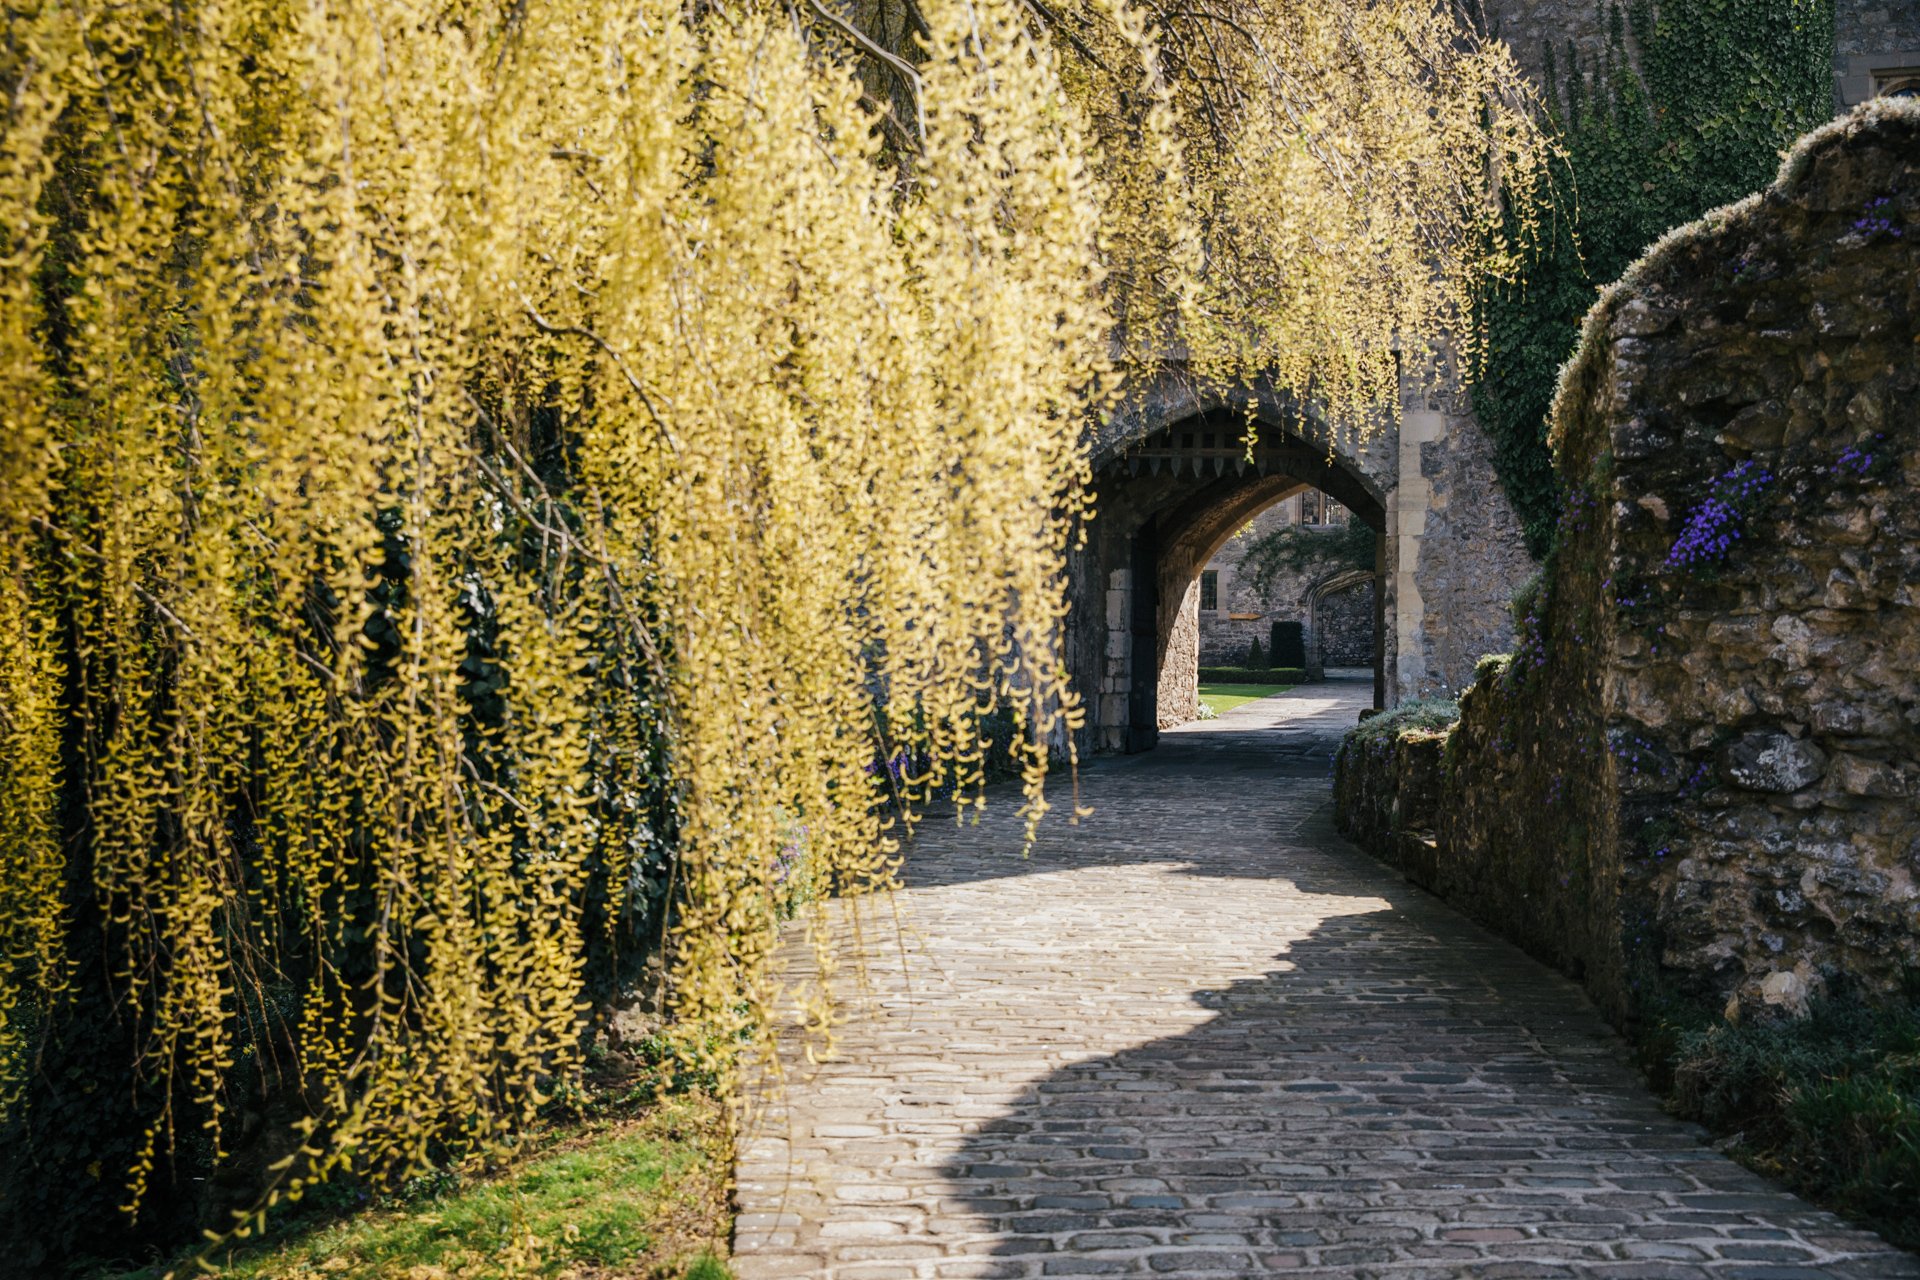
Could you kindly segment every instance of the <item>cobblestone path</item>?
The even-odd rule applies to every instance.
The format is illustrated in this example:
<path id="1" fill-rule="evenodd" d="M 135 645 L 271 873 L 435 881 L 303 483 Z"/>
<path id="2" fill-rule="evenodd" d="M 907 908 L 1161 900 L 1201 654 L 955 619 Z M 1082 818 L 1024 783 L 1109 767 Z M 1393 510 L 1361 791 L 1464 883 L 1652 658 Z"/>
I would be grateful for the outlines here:
<path id="1" fill-rule="evenodd" d="M 1312 685 L 1164 736 L 1158 751 L 1085 769 L 1081 791 L 1096 813 L 1075 827 L 1058 810 L 1024 861 L 1009 798 L 976 828 L 931 822 L 910 857 L 907 891 L 868 913 L 864 982 L 847 978 L 837 1060 L 792 1072 L 741 1139 L 735 1270 L 741 1280 L 1084 1276 L 1717 1277 L 1733 1280 L 1920 1275 L 1920 1262 L 1775 1189 L 1706 1147 L 1702 1131 L 1662 1114 L 1580 989 L 1397 878 L 1338 838 L 1329 819 L 1327 760 L 1337 733 L 1351 724 L 1368 686 Z"/>

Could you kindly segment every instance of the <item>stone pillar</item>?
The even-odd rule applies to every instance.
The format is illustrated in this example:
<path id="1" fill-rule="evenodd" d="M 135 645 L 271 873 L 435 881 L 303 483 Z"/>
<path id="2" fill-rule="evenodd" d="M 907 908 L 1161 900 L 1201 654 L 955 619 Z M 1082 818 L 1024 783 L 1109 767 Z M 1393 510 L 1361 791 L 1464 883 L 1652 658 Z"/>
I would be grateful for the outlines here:
<path id="1" fill-rule="evenodd" d="M 1197 572 L 1187 573 L 1183 591 L 1177 580 L 1163 584 L 1169 601 L 1162 606 L 1170 612 L 1164 633 L 1167 637 L 1158 672 L 1157 725 L 1161 728 L 1171 727 L 1197 718 L 1199 714 L 1197 683 L 1199 643 L 1199 578 Z"/>
<path id="2" fill-rule="evenodd" d="M 1419 579 L 1428 512 L 1434 491 L 1423 469 L 1421 445 L 1446 439 L 1447 419 L 1437 409 L 1404 409 L 1399 432 L 1397 483 L 1391 502 L 1389 569 L 1393 579 L 1394 666 L 1388 677 L 1390 703 L 1418 695 L 1427 682 L 1428 672 L 1424 597 Z"/>
<path id="3" fill-rule="evenodd" d="M 1157 688 L 1160 624 L 1159 538 L 1151 520 L 1132 536 L 1129 551 L 1131 567 L 1129 609 L 1131 660 L 1127 724 L 1121 749 L 1130 753 L 1152 749 L 1158 741 Z"/>
<path id="4" fill-rule="evenodd" d="M 1303 613 L 1304 670 L 1309 680 L 1317 680 L 1324 677 L 1324 666 L 1319 615 L 1319 595 L 1310 590 L 1306 595 Z"/>
<path id="5" fill-rule="evenodd" d="M 1390 647 L 1387 631 L 1390 567 L 1389 554 L 1392 544 L 1384 530 L 1376 535 L 1375 543 L 1374 616 L 1374 710 L 1383 710 L 1390 705 L 1390 687 L 1387 656 Z"/>
<path id="6" fill-rule="evenodd" d="M 1098 751 L 1117 752 L 1126 750 L 1134 663 L 1132 625 L 1133 597 L 1131 568 L 1119 568 L 1109 572 L 1105 594 L 1105 623 L 1106 645 L 1097 698 Z"/>
<path id="7" fill-rule="evenodd" d="M 1493 468 L 1493 444 L 1472 414 L 1469 396 L 1447 361 L 1402 376 L 1400 429 L 1395 444 L 1396 481 L 1387 505 L 1388 648 L 1386 658 L 1386 706 L 1422 696 L 1452 696 L 1469 684 L 1480 657 L 1512 650 L 1513 628 L 1507 602 L 1537 565 L 1525 551 L 1520 524 Z"/>

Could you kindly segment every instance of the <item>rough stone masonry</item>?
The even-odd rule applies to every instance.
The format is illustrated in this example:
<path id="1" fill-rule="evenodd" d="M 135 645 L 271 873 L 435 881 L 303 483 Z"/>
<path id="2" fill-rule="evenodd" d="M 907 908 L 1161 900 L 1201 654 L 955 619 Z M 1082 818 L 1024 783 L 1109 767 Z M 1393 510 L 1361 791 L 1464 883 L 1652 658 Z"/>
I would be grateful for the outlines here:
<path id="1" fill-rule="evenodd" d="M 1347 754 L 1341 786 L 1346 826 L 1433 888 L 1578 974 L 1615 1018 L 1631 1017 L 1639 985 L 1651 977 L 1707 997 L 1796 1010 L 1824 986 L 1891 991 L 1920 970 L 1920 352 L 1920 103 L 1873 103 L 1802 141 L 1772 188 L 1665 237 L 1595 308 L 1556 402 L 1556 463 L 1570 492 L 1556 551 L 1536 596 L 1521 599 L 1521 645 L 1462 698 L 1462 722 L 1451 735 Z"/>

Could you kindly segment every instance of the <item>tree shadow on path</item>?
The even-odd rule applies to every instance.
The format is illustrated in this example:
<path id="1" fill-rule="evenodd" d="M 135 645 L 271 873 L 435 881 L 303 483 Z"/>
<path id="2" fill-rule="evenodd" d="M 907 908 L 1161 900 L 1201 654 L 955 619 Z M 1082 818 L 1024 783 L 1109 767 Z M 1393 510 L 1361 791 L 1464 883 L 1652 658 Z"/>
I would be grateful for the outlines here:
<path id="1" fill-rule="evenodd" d="M 1731 1280 L 1920 1275 L 1920 1261 L 1801 1203 L 1705 1146 L 1703 1131 L 1663 1114 L 1623 1057 L 1623 1045 L 1571 985 L 1411 888 L 1392 910 L 1328 917 L 1282 955 L 1274 972 L 1193 996 L 1215 1015 L 1188 1032 L 1056 1070 L 1020 1095 L 1004 1118 L 984 1124 L 941 1171 L 961 1213 L 976 1220 L 979 1266 L 941 1275 L 1312 1275 L 1364 1277 L 1726 1277 Z"/>
<path id="2" fill-rule="evenodd" d="M 1094 764 L 1080 780 L 1094 814 L 1073 826 L 1051 814 L 1027 857 L 1014 795 L 1000 795 L 979 825 L 930 824 L 908 853 L 903 892 L 856 947 L 862 967 L 841 971 L 840 1053 L 799 1073 L 741 1145 L 737 1266 L 754 1280 L 1077 1276 L 1608 1277 L 1792 1280 L 1796 1277 L 1920 1276 L 1920 1263 L 1774 1189 L 1705 1146 L 1704 1133 L 1663 1114 L 1582 990 L 1345 843 L 1331 827 L 1327 759 L 1358 711 L 1352 692 L 1312 689 L 1243 715 L 1168 734 L 1152 754 Z"/>

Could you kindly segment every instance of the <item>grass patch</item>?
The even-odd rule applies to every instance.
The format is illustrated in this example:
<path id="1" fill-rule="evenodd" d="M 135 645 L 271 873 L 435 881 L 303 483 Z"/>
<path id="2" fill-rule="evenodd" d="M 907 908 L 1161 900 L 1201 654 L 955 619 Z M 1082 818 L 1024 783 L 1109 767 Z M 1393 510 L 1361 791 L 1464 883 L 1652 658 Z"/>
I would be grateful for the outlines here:
<path id="1" fill-rule="evenodd" d="M 263 1240 L 238 1242 L 205 1258 L 216 1274 L 236 1280 L 727 1280 L 730 1274 L 722 1260 L 730 1230 L 728 1187 L 731 1156 L 724 1105 L 704 1093 L 684 1093 L 639 1109 L 590 1117 L 531 1135 L 514 1156 L 490 1162 L 470 1161 L 343 1219 L 282 1225 Z M 131 1272 L 98 1273 L 95 1280 L 157 1280 L 171 1271 L 182 1277 L 203 1274 L 192 1258 Z"/>
<path id="2" fill-rule="evenodd" d="M 1920 1097 L 1920 997 L 1887 1007 L 1845 999 L 1817 1001 L 1806 1018 L 1671 1029 L 1670 1080 L 1676 1110 L 1732 1137 L 1731 1153 L 1814 1201 L 1870 1227 L 1903 1248 L 1920 1248 Z"/>
<path id="3" fill-rule="evenodd" d="M 1293 684 L 1281 684 L 1201 683 L 1199 687 L 1200 701 L 1216 715 L 1237 706 L 1288 691 L 1293 688 Z"/>

